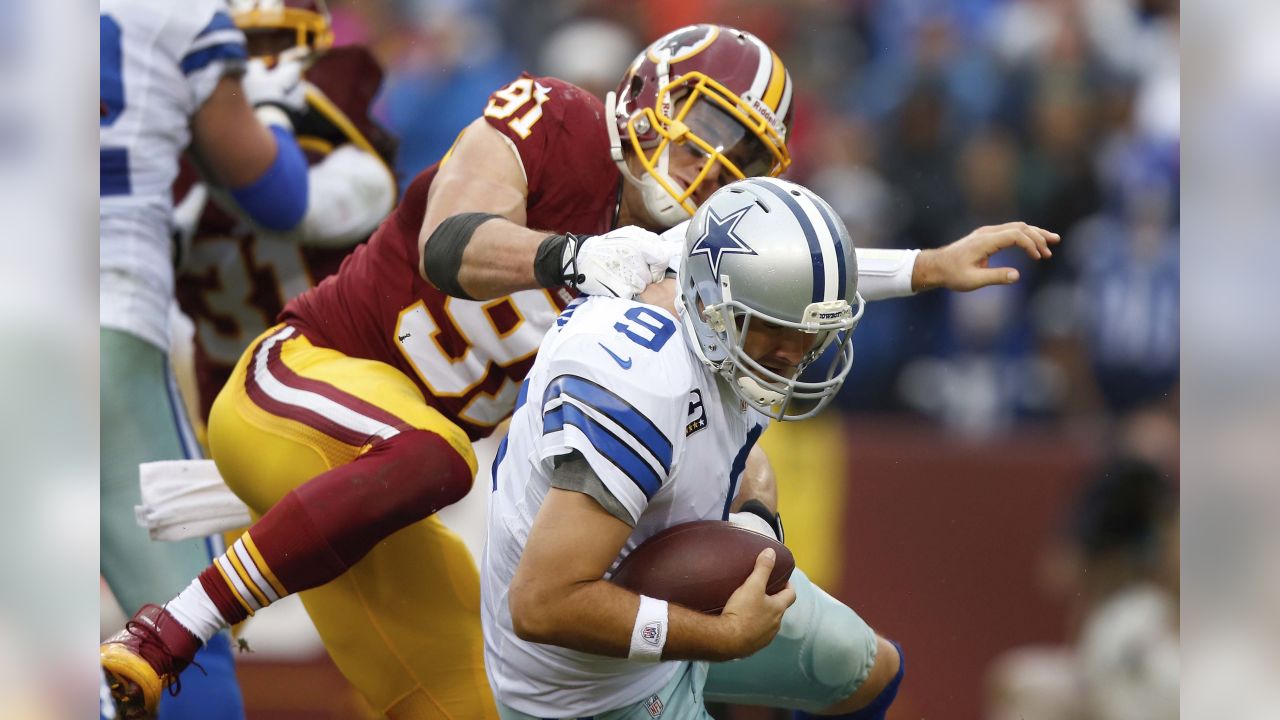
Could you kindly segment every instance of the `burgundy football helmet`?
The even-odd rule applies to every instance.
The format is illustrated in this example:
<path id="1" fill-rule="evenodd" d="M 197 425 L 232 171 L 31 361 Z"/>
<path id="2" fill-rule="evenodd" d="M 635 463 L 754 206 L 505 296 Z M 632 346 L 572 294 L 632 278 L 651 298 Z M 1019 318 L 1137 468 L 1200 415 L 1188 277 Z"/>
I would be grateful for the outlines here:
<path id="1" fill-rule="evenodd" d="M 779 56 L 752 34 L 722 25 L 698 24 L 675 30 L 652 44 L 633 61 L 615 93 L 608 93 L 606 104 L 612 156 L 627 180 L 641 188 L 646 208 L 655 220 L 671 226 L 689 217 L 696 210 L 695 191 L 709 179 L 725 182 L 752 176 L 777 176 L 791 164 L 785 139 L 792 116 L 792 81 Z M 672 146 L 706 158 L 698 175 L 683 182 L 669 172 Z M 646 172 L 638 177 L 628 166 L 622 148 L 624 136 Z"/>
<path id="2" fill-rule="evenodd" d="M 236 25 L 248 35 L 255 33 L 293 33 L 293 52 L 302 55 L 324 51 L 333 45 L 333 34 L 329 14 L 325 0 L 230 0 L 231 13 Z"/>

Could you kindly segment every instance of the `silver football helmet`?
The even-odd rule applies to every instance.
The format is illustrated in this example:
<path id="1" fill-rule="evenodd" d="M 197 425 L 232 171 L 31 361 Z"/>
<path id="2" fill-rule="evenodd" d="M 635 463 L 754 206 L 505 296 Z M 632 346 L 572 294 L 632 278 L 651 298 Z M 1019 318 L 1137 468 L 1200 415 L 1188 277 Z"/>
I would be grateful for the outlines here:
<path id="1" fill-rule="evenodd" d="M 740 180 L 715 191 L 697 210 L 688 226 L 678 276 L 680 290 L 677 306 L 693 349 L 707 366 L 725 378 L 736 395 L 775 420 L 805 419 L 819 412 L 836 395 L 850 369 L 853 356 L 851 337 L 866 305 L 857 291 L 858 270 L 855 250 L 843 223 L 827 203 L 804 187 L 776 178 L 757 177 Z M 771 369 L 743 351 L 751 329 L 762 325 L 775 331 L 781 328 L 808 335 L 807 350 L 799 364 L 784 373 Z"/>

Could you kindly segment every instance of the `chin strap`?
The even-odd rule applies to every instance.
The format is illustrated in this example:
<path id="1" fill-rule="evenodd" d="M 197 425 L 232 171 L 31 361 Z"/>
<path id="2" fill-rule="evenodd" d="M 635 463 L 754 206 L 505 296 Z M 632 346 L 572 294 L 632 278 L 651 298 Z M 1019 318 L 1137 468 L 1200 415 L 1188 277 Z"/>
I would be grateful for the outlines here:
<path id="1" fill-rule="evenodd" d="M 616 92 L 611 91 L 606 94 L 605 102 L 606 128 L 610 143 L 610 155 L 613 160 L 625 174 L 629 174 L 629 170 L 626 166 L 621 146 L 621 140 L 618 128 L 617 97 Z"/>
<path id="2" fill-rule="evenodd" d="M 606 94 L 605 104 L 606 126 L 610 144 L 610 155 L 625 179 L 643 190 L 644 186 L 643 178 L 638 177 L 634 174 L 626 161 L 622 146 L 622 142 L 618 126 L 620 117 L 616 92 L 611 91 Z"/>
<path id="3" fill-rule="evenodd" d="M 744 398 L 761 408 L 767 407 L 772 408 L 782 403 L 785 395 L 765 387 L 752 378 L 742 375 L 738 375 L 735 380 Z"/>

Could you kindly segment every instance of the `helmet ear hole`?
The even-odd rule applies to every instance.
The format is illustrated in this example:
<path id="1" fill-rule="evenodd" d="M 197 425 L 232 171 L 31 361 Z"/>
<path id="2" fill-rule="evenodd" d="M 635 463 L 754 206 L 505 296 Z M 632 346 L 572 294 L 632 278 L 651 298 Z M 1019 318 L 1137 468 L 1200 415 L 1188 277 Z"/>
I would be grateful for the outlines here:
<path id="1" fill-rule="evenodd" d="M 632 79 L 628 93 L 630 101 L 634 101 L 640 94 L 644 86 L 644 79 L 638 75 L 634 75 Z"/>

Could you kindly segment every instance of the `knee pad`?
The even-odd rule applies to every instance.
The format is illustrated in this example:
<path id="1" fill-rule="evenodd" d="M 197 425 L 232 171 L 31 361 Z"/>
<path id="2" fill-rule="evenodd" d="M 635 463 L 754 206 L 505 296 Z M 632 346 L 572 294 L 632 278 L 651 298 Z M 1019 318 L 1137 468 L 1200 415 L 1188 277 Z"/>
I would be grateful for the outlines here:
<path id="1" fill-rule="evenodd" d="M 888 709 L 895 700 L 902 680 L 905 674 L 905 656 L 899 643 L 889 639 L 899 657 L 899 669 L 895 675 L 869 704 L 854 712 L 835 716 L 824 716 L 829 718 L 833 717 L 842 720 L 885 720 Z M 793 720 L 819 720 L 819 716 L 804 712 L 796 712 L 793 716 Z"/>

